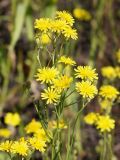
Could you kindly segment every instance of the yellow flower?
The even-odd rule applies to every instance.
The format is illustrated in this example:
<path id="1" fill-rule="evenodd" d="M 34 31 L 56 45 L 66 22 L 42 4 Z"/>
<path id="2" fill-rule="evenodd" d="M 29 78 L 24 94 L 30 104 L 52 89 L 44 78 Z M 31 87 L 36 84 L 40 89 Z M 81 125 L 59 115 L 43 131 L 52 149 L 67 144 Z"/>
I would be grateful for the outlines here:
<path id="1" fill-rule="evenodd" d="M 27 143 L 24 138 L 20 138 L 18 141 L 14 141 L 14 142 L 11 147 L 11 148 L 12 151 L 10 152 L 21 155 L 22 156 L 27 156 L 29 149 L 29 147 Z"/>
<path id="2" fill-rule="evenodd" d="M 55 20 L 51 22 L 52 28 L 51 27 L 52 32 L 54 32 L 58 33 L 58 34 L 63 32 L 63 28 L 67 26 L 66 22 L 62 20 Z"/>
<path id="3" fill-rule="evenodd" d="M 87 81 L 83 81 L 81 82 L 77 82 L 76 85 L 76 89 L 79 94 L 84 98 L 90 98 L 90 99 L 94 98 L 97 93 L 97 89 L 96 86 L 92 85 L 91 82 Z"/>
<path id="4" fill-rule="evenodd" d="M 74 17 L 80 20 L 84 20 L 87 21 L 91 19 L 91 15 L 87 10 L 80 8 L 75 8 L 73 11 L 73 13 Z"/>
<path id="5" fill-rule="evenodd" d="M 27 134 L 32 133 L 36 133 L 39 129 L 43 128 L 42 127 L 41 123 L 37 121 L 34 119 L 32 119 L 32 121 L 26 125 L 25 130 Z"/>
<path id="6" fill-rule="evenodd" d="M 38 69 L 38 72 L 35 76 L 37 81 L 41 81 L 42 85 L 44 83 L 53 83 L 53 81 L 57 76 L 59 73 L 56 68 L 52 67 L 53 68 L 43 67 L 45 68 Z"/>
<path id="7" fill-rule="evenodd" d="M 37 150 L 41 152 L 44 152 L 46 147 L 46 141 L 43 140 L 36 137 L 33 137 L 29 139 L 29 142 L 31 146 L 32 147 Z"/>
<path id="8" fill-rule="evenodd" d="M 56 89 L 61 91 L 61 90 L 69 88 L 71 83 L 73 80 L 73 78 L 71 77 L 69 77 L 65 75 L 62 75 L 64 76 L 60 76 L 57 80 L 56 78 L 53 82 L 53 88 L 57 88 Z"/>
<path id="9" fill-rule="evenodd" d="M 48 136 L 42 127 L 41 129 L 37 130 L 38 131 L 34 133 L 34 137 L 38 138 L 40 140 L 47 141 L 45 142 L 49 141 L 49 137 Z"/>
<path id="10" fill-rule="evenodd" d="M 74 19 L 71 15 L 71 14 L 65 11 L 57 11 L 56 14 L 56 18 L 66 21 L 66 23 L 67 23 L 71 26 L 73 26 L 74 20 Z"/>
<path id="11" fill-rule="evenodd" d="M 120 62 L 120 49 L 116 52 L 116 57 L 119 64 Z"/>
<path id="12" fill-rule="evenodd" d="M 67 127 L 67 126 L 64 121 L 65 120 L 60 120 L 58 124 L 58 125 L 57 127 L 57 122 L 53 120 L 54 121 L 50 121 L 49 124 L 49 128 L 56 129 L 58 127 L 60 129 L 66 129 Z"/>
<path id="13" fill-rule="evenodd" d="M 75 74 L 76 78 L 81 78 L 83 80 L 88 80 L 93 81 L 98 79 L 98 73 L 97 75 L 96 70 L 91 68 L 91 66 L 78 66 L 76 70 L 75 68 L 75 72 L 77 72 Z"/>
<path id="14" fill-rule="evenodd" d="M 100 104 L 101 108 L 106 110 L 108 108 L 112 107 L 112 101 L 108 100 L 109 99 L 105 99 L 101 101 L 100 100 Z"/>
<path id="15" fill-rule="evenodd" d="M 116 88 L 110 85 L 103 85 L 105 86 L 101 86 L 99 93 L 99 95 L 106 99 L 110 99 L 113 100 L 117 98 L 117 96 L 119 93 Z"/>
<path id="16" fill-rule="evenodd" d="M 51 41 L 50 37 L 47 35 L 49 34 L 43 33 L 40 38 L 42 44 L 49 44 Z"/>
<path id="17" fill-rule="evenodd" d="M 51 30 L 51 22 L 50 24 L 51 20 L 48 18 L 39 18 L 41 19 L 36 19 L 35 22 L 34 26 L 35 28 L 41 30 L 39 31 L 44 31 L 45 32 L 49 30 L 50 28 Z"/>
<path id="18" fill-rule="evenodd" d="M 5 119 L 4 118 L 5 124 L 7 124 L 12 126 L 16 126 L 20 124 L 21 120 L 21 119 L 18 113 L 10 113 L 10 112 L 6 114 Z"/>
<path id="19" fill-rule="evenodd" d="M 11 146 L 13 142 L 8 140 L 4 141 L 6 142 L 1 142 L 0 145 L 0 151 L 12 152 L 11 151 Z"/>
<path id="20" fill-rule="evenodd" d="M 88 114 L 84 117 L 85 124 L 86 123 L 88 124 L 91 125 L 95 124 L 98 118 L 98 114 L 97 114 L 93 112 L 92 112 Z"/>
<path id="21" fill-rule="evenodd" d="M 117 75 L 116 76 L 115 68 L 112 67 L 112 66 L 108 66 L 106 67 L 102 67 L 101 71 L 104 78 L 105 77 L 109 79 L 115 79 Z"/>
<path id="22" fill-rule="evenodd" d="M 76 62 L 70 58 L 69 57 L 61 56 L 58 62 L 60 63 L 64 63 L 66 65 L 72 65 L 72 66 L 76 65 Z"/>
<path id="23" fill-rule="evenodd" d="M 63 34 L 66 39 L 70 39 L 69 38 L 76 40 L 78 39 L 78 35 L 76 29 L 73 29 L 69 26 L 65 27 L 64 26 Z"/>
<path id="24" fill-rule="evenodd" d="M 0 137 L 9 138 L 11 135 L 12 134 L 10 130 L 8 129 L 3 128 L 1 129 L 0 130 Z"/>
<path id="25" fill-rule="evenodd" d="M 53 104 L 51 103 L 56 104 L 60 97 L 60 94 L 56 91 L 58 90 L 48 87 L 48 89 L 44 89 L 44 91 L 45 92 L 41 93 L 41 96 L 43 100 L 47 100 L 47 104 Z"/>
<path id="26" fill-rule="evenodd" d="M 116 76 L 119 78 L 120 78 L 120 67 L 118 66 L 115 67 Z"/>
<path id="27" fill-rule="evenodd" d="M 101 132 L 110 132 L 113 128 L 114 130 L 115 124 L 115 120 L 111 118 L 108 116 L 99 116 L 99 118 L 97 122 L 96 121 L 97 129 L 100 129 Z"/>

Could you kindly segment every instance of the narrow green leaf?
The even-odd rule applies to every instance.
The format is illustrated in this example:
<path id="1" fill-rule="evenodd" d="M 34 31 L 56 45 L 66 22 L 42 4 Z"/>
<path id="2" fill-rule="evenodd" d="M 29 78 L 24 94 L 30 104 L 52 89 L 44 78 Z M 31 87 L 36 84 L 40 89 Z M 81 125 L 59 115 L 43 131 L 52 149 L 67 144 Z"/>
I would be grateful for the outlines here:
<path id="1" fill-rule="evenodd" d="M 33 24 L 33 20 L 30 14 L 27 14 L 26 19 L 26 29 L 28 40 L 33 41 L 34 39 L 34 33 Z"/>
<path id="2" fill-rule="evenodd" d="M 18 40 L 20 36 L 23 26 L 24 22 L 27 9 L 29 3 L 27 3 L 31 0 L 27 0 L 23 3 L 19 3 L 16 10 L 16 15 L 15 19 L 14 30 L 12 36 L 11 45 L 10 43 L 10 48 L 14 48 L 16 44 L 16 43 Z"/>

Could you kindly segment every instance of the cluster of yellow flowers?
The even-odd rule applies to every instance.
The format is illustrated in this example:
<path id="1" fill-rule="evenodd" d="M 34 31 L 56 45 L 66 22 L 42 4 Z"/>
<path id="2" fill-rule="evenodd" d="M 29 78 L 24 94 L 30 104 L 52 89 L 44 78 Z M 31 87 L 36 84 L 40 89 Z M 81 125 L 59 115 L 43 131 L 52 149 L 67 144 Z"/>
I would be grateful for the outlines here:
<path id="1" fill-rule="evenodd" d="M 74 23 L 74 20 L 71 14 L 65 11 L 57 11 L 55 17 L 55 19 L 45 18 L 36 19 L 35 22 L 35 30 L 36 28 L 38 32 L 37 36 L 37 40 L 41 42 L 43 44 L 47 44 L 49 43 L 61 35 L 62 36 L 67 40 L 70 39 L 74 39 L 75 41 L 78 37 L 76 29 L 72 28 Z"/>
<path id="2" fill-rule="evenodd" d="M 46 103 L 48 104 L 52 104 L 52 103 L 56 104 L 59 100 L 63 91 L 66 89 L 70 88 L 71 85 L 73 81 L 73 77 L 69 77 L 62 72 L 61 74 L 57 68 L 53 67 L 49 68 L 50 67 L 43 67 L 45 68 L 38 69 L 38 71 L 36 75 L 35 76 L 37 81 L 40 81 L 41 84 L 45 83 L 46 85 L 47 83 L 47 90 L 45 87 L 44 92 L 41 93 L 41 97 L 43 100 L 47 100 Z M 79 94 L 84 98 L 87 98 L 92 99 L 97 93 L 96 82 L 94 82 L 98 79 L 98 75 L 95 70 L 96 69 L 93 69 L 89 66 L 78 66 L 75 70 L 75 77 L 81 79 L 81 82 L 76 82 L 76 89 Z M 61 64 L 73 66 L 77 63 L 75 61 L 68 57 L 62 56 L 58 61 L 58 63 L 63 63 Z"/>
<path id="3" fill-rule="evenodd" d="M 91 99 L 97 94 L 96 81 L 98 79 L 98 75 L 95 70 L 96 69 L 93 69 L 89 66 L 78 66 L 75 70 L 75 79 L 74 77 L 73 79 L 74 75 L 68 75 L 65 71 L 68 66 L 72 67 L 76 66 L 76 62 L 72 59 L 70 57 L 62 56 L 60 57 L 55 59 L 55 64 L 53 61 L 53 66 L 51 67 L 50 68 L 48 64 L 47 67 L 42 67 L 37 70 L 37 74 L 35 76 L 37 81 L 38 81 L 44 86 L 41 88 L 45 87 L 42 93 L 41 94 L 41 98 L 42 100 L 46 100 L 46 104 L 58 104 L 62 95 L 63 92 L 68 90 L 71 86 L 76 78 L 82 80 L 79 82 L 74 83 L 76 87 L 76 90 L 82 97 L 90 100 Z M 38 32 L 37 34 L 38 38 L 42 34 L 47 34 L 47 36 L 51 39 L 56 39 L 56 37 L 63 36 L 68 40 L 69 38 L 77 40 L 77 34 L 76 30 L 72 28 L 74 23 L 74 18 L 68 12 L 64 11 L 57 11 L 55 17 L 55 19 L 43 18 L 37 19 L 35 22 L 35 27 Z M 63 69 L 61 72 L 59 69 L 59 64 L 63 65 Z M 53 53 L 49 53 L 53 58 L 54 60 L 54 57 Z M 52 40 L 52 44 L 53 42 L 55 40 Z"/>
<path id="4" fill-rule="evenodd" d="M 100 100 L 99 98 L 100 105 L 103 110 L 105 110 L 110 113 L 111 109 L 112 106 L 114 101 L 117 99 L 118 99 L 119 95 L 119 92 L 115 86 L 108 84 L 103 84 L 105 85 L 101 86 L 99 94 L 100 96 Z M 114 67 L 110 66 L 102 67 L 101 71 L 102 75 L 105 79 L 105 83 L 108 82 L 106 83 L 110 83 L 119 80 L 120 76 L 120 69 L 119 65 L 118 65 Z M 118 63 L 119 63 L 119 59 L 120 51 L 119 49 L 118 51 L 115 55 Z"/>
<path id="5" fill-rule="evenodd" d="M 99 90 L 99 101 L 101 109 L 101 111 L 102 115 L 101 115 L 98 113 L 96 113 L 92 112 L 88 114 L 84 117 L 84 121 L 88 124 L 93 125 L 95 125 L 97 129 L 98 129 L 102 132 L 110 132 L 113 128 L 114 130 L 115 124 L 115 120 L 110 117 L 111 109 L 113 105 L 113 103 L 118 97 L 120 93 L 119 92 L 115 86 L 109 84 L 104 84 L 104 85 L 101 86 Z M 109 83 L 112 79 L 112 83 L 116 78 L 119 78 L 120 72 L 120 68 L 118 65 L 117 67 L 107 66 L 108 67 L 103 67 L 101 70 L 103 77 L 107 78 L 106 79 L 105 83 L 108 81 Z M 119 62 L 119 56 L 120 54 L 119 50 L 116 54 L 118 62 Z"/>
<path id="6" fill-rule="evenodd" d="M 35 120 L 36 119 L 32 119 L 32 121 L 28 123 L 25 127 L 25 131 L 27 135 L 25 139 L 25 137 L 22 137 L 17 140 L 8 140 L 1 142 L 0 143 L 0 151 L 9 152 L 7 153 L 13 154 L 17 154 L 23 157 L 29 155 L 34 151 L 37 150 L 41 152 L 44 152 L 47 146 L 47 143 L 50 141 L 49 134 L 53 135 L 52 134 L 52 130 L 57 128 L 58 127 L 59 129 L 63 129 L 67 128 L 67 126 L 64 122 L 63 120 L 60 120 L 57 127 L 57 122 L 55 121 L 49 121 L 49 131 L 50 132 L 46 133 L 42 126 L 40 122 Z M 14 126 L 19 125 L 19 124 L 21 121 L 20 117 L 18 113 L 12 114 L 14 113 L 7 113 L 5 117 L 5 123 Z M 11 132 L 6 129 L 1 129 L 0 132 L 1 136 L 7 138 L 10 136 Z M 13 118 L 13 121 L 8 121 L 12 119 L 10 118 Z"/>
<path id="7" fill-rule="evenodd" d="M 39 130 L 40 135 L 41 133 L 41 138 L 39 135 L 39 139 L 35 134 L 33 137 L 27 138 L 26 139 L 23 137 L 17 140 L 13 141 L 6 140 L 6 141 L 0 143 L 0 151 L 3 151 L 15 154 L 18 154 L 22 156 L 27 156 L 29 152 L 35 149 L 37 150 L 37 145 L 39 145 L 39 151 L 41 151 L 41 152 L 45 150 L 44 148 L 46 147 L 46 141 L 48 141 L 48 139 L 40 123 L 34 120 L 31 121 L 25 128 L 27 134 L 32 133 L 37 133 Z M 7 113 L 5 117 L 4 122 L 9 125 L 14 126 L 14 127 L 20 124 L 21 120 L 21 119 L 18 113 Z M 11 134 L 11 132 L 6 129 L 1 129 L 2 133 L 0 134 L 6 138 L 8 138 Z M 37 138 L 36 139 L 35 143 L 32 143 L 35 138 Z M 43 142 L 45 143 L 42 143 Z"/>
<path id="8" fill-rule="evenodd" d="M 57 69 L 59 68 L 51 67 L 52 68 L 48 67 L 43 67 L 45 68 L 38 69 L 38 71 L 36 75 L 35 76 L 37 81 L 40 81 L 41 84 L 45 83 L 47 87 L 47 88 L 44 89 L 44 92 L 41 93 L 41 97 L 43 100 L 47 100 L 46 103 L 48 104 L 57 103 L 59 101 L 60 95 L 64 90 L 69 88 L 71 83 L 72 83 L 73 79 L 73 78 L 66 75 L 64 75 Z M 65 63 L 60 57 L 60 61 L 59 59 L 58 63 L 62 62 L 61 63 L 69 64 L 71 63 L 71 65 L 73 64 L 73 60 L 71 58 L 71 62 L 70 61 L 70 57 L 67 62 L 67 57 Z M 65 61 L 65 56 L 64 59 Z"/>
<path id="9" fill-rule="evenodd" d="M 5 116 L 4 121 L 5 124 L 9 126 L 15 127 L 19 125 L 21 121 L 21 119 L 18 113 L 12 113 L 8 112 Z M 0 128 L 0 137 L 8 138 L 12 135 L 12 131 L 10 129 L 6 128 Z"/>
<path id="10" fill-rule="evenodd" d="M 88 113 L 84 118 L 84 120 L 87 124 L 91 125 L 95 125 L 97 129 L 98 129 L 102 132 L 110 132 L 113 128 L 114 130 L 115 124 L 115 120 L 111 118 L 109 117 L 111 116 L 105 115 L 101 115 L 98 113 L 90 112 L 92 113 Z"/>
<path id="11" fill-rule="evenodd" d="M 23 157 L 29 155 L 30 153 L 31 152 L 35 150 L 37 150 L 41 152 L 44 152 L 45 150 L 46 145 L 45 140 L 44 142 L 42 138 L 42 142 L 40 138 L 33 136 L 35 137 L 25 139 L 24 137 L 21 138 L 15 141 L 11 141 L 7 140 L 3 142 L 0 143 L 0 151 L 9 152 L 7 153 L 13 154 L 17 154 Z"/>
<path id="12" fill-rule="evenodd" d="M 84 117 L 84 121 L 88 124 L 93 125 L 95 125 L 97 129 L 98 129 L 102 132 L 110 132 L 113 128 L 114 130 L 115 124 L 115 120 L 110 117 L 111 108 L 113 104 L 114 101 L 118 98 L 119 94 L 119 92 L 116 87 L 113 86 L 108 84 L 105 84 L 101 86 L 99 90 L 99 98 L 100 106 L 102 110 L 101 113 L 103 113 L 103 115 L 101 115 L 98 113 L 96 113 L 92 112 L 88 114 Z M 105 67 L 104 66 L 101 70 L 103 77 L 110 81 L 112 80 L 112 81 L 119 77 L 120 73 L 119 73 L 120 71 L 118 66 L 114 68 L 115 67 L 109 66 Z M 119 53 L 120 52 L 117 52 L 117 57 Z M 104 113 L 103 111 L 104 109 Z"/>
<path id="13" fill-rule="evenodd" d="M 98 92 L 96 86 L 96 81 L 98 78 L 98 74 L 97 74 L 95 69 L 93 69 L 89 66 L 78 66 L 75 70 L 75 74 L 76 78 L 82 79 L 81 80 L 81 82 L 77 82 L 76 85 L 76 89 L 78 93 L 82 96 L 84 97 L 82 98 L 87 98 L 91 99 L 94 98 L 94 97 L 97 93 Z"/>
<path id="14" fill-rule="evenodd" d="M 111 118 L 110 118 L 109 114 L 111 110 L 111 108 L 115 99 L 116 99 L 119 94 L 118 90 L 114 87 L 110 85 L 104 85 L 100 87 L 99 96 L 100 94 L 100 98 L 99 102 L 100 100 L 101 109 L 104 110 L 105 110 L 105 115 L 104 112 L 103 113 L 104 115 L 99 115 L 101 114 L 92 112 L 88 114 L 84 117 L 84 121 L 88 124 L 93 125 L 95 125 L 98 130 L 99 128 L 101 132 L 110 132 L 113 128 L 114 130 L 115 124 L 115 120 Z"/>
<path id="15" fill-rule="evenodd" d="M 67 127 L 64 122 L 64 121 L 59 119 L 59 117 L 63 116 L 62 113 L 65 106 L 66 100 L 69 96 L 70 95 L 76 91 L 80 96 L 81 100 L 83 99 L 84 102 L 87 102 L 84 105 L 87 103 L 97 95 L 98 91 L 96 85 L 97 85 L 98 75 L 95 69 L 94 69 L 90 66 L 77 66 L 76 62 L 71 58 L 66 56 L 63 56 L 61 52 L 60 53 L 56 55 L 56 50 L 51 51 L 46 45 L 45 47 L 52 61 L 52 67 L 50 61 L 47 65 L 47 66 L 42 67 L 42 64 L 37 70 L 37 72 L 35 76 L 36 80 L 40 83 L 41 89 L 40 96 L 40 100 L 42 100 L 44 105 L 45 105 L 45 110 L 47 105 L 54 106 L 54 112 L 56 113 L 57 121 L 50 121 L 50 123 L 48 118 L 48 123 L 47 127 L 48 129 L 52 128 L 53 130 L 57 127 L 56 133 L 60 129 L 66 129 Z M 37 19 L 35 22 L 35 27 L 37 30 L 37 37 L 41 42 L 41 44 L 39 44 L 39 47 L 44 45 L 43 44 L 51 43 L 51 47 L 55 41 L 55 46 L 57 42 L 57 38 L 65 38 L 65 40 L 72 39 L 76 40 L 78 36 L 77 35 L 77 31 L 73 28 L 74 20 L 73 18 L 68 12 L 64 11 L 57 11 L 55 17 L 55 19 L 43 18 Z M 83 10 L 81 10 L 82 18 L 84 15 L 84 19 L 88 21 L 91 17 L 88 13 Z M 26 127 L 27 131 L 27 132 L 31 132 L 28 125 L 27 127 Z M 67 70 L 69 67 L 72 72 L 68 73 Z M 34 131 L 37 126 L 34 125 Z M 68 106 L 72 105 L 71 104 L 71 103 L 67 105 Z M 72 91 L 74 86 L 74 91 L 70 92 Z M 56 138 L 56 144 L 58 140 Z M 60 55 L 62 56 L 57 56 Z"/>

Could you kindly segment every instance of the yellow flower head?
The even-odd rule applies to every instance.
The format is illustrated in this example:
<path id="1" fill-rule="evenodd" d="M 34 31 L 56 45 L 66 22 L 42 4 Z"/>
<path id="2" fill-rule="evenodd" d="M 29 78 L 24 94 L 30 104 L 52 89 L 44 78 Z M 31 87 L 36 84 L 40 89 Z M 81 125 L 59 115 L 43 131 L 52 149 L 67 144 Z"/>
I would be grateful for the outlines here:
<path id="1" fill-rule="evenodd" d="M 106 67 L 102 67 L 101 71 L 104 78 L 105 77 L 109 79 L 115 79 L 116 77 L 115 67 L 114 69 L 112 66 L 108 66 Z"/>
<path id="2" fill-rule="evenodd" d="M 49 141 L 49 137 L 48 136 L 42 127 L 41 129 L 40 129 L 36 132 L 34 133 L 34 137 L 38 138 L 39 140 L 46 141 L 46 142 Z"/>
<path id="3" fill-rule="evenodd" d="M 53 82 L 53 88 L 55 88 L 61 91 L 64 89 L 65 89 L 69 88 L 71 83 L 73 80 L 73 78 L 71 77 L 69 77 L 65 75 L 62 75 L 64 76 L 60 76 L 57 80 L 56 78 Z"/>
<path id="4" fill-rule="evenodd" d="M 74 17 L 80 20 L 90 21 L 89 20 L 91 19 L 91 15 L 87 10 L 80 8 L 75 8 L 73 11 L 73 13 Z"/>
<path id="5" fill-rule="evenodd" d="M 29 139 L 29 142 L 32 148 L 41 152 L 44 152 L 46 147 L 46 141 L 43 140 L 36 137 L 33 137 Z"/>
<path id="6" fill-rule="evenodd" d="M 36 19 L 35 22 L 34 27 L 39 30 L 42 31 L 46 32 L 47 31 L 50 29 L 51 29 L 51 20 L 48 18 L 39 18 L 41 19 Z"/>
<path id="7" fill-rule="evenodd" d="M 0 151 L 12 152 L 11 151 L 11 146 L 13 142 L 8 140 L 4 141 L 6 142 L 1 142 L 0 145 Z"/>
<path id="8" fill-rule="evenodd" d="M 63 34 L 64 36 L 67 40 L 71 38 L 71 39 L 75 40 L 79 39 L 78 38 L 77 30 L 75 29 L 73 29 L 69 26 L 65 27 L 64 26 Z"/>
<path id="9" fill-rule="evenodd" d="M 85 124 L 86 123 L 88 124 L 91 125 L 95 124 L 98 118 L 98 114 L 97 114 L 93 112 L 92 112 L 88 114 L 84 117 Z"/>
<path id="10" fill-rule="evenodd" d="M 113 100 L 117 98 L 117 96 L 119 93 L 116 88 L 110 85 L 103 85 L 105 86 L 101 86 L 99 93 L 99 95 L 106 99 L 110 99 Z"/>
<path id="11" fill-rule="evenodd" d="M 45 68 L 38 69 L 38 72 L 35 76 L 37 81 L 41 81 L 42 85 L 44 83 L 53 83 L 53 81 L 57 76 L 59 73 L 57 69 L 53 67 L 52 68 L 44 67 Z"/>
<path id="12" fill-rule="evenodd" d="M 120 67 L 118 66 L 116 66 L 115 69 L 116 74 L 117 78 L 120 78 Z"/>
<path id="13" fill-rule="evenodd" d="M 91 68 L 91 66 L 78 66 L 76 70 L 75 68 L 75 72 L 77 72 L 75 74 L 76 78 L 81 78 L 83 80 L 88 80 L 93 81 L 98 79 L 98 73 L 97 75 L 96 70 Z"/>
<path id="14" fill-rule="evenodd" d="M 22 156 L 27 156 L 29 149 L 29 147 L 27 143 L 24 138 L 20 138 L 18 141 L 14 141 L 14 142 L 11 147 L 11 152 L 15 154 L 18 154 Z"/>
<path id="15" fill-rule="evenodd" d="M 105 99 L 101 101 L 100 100 L 100 104 L 101 108 L 105 110 L 111 107 L 112 107 L 112 101 L 108 100 L 109 99 Z"/>
<path id="16" fill-rule="evenodd" d="M 52 27 L 51 28 L 52 32 L 58 33 L 58 34 L 63 32 L 63 27 L 64 29 L 67 25 L 65 21 L 61 20 L 57 20 L 59 19 L 52 21 L 51 24 Z"/>
<path id="17" fill-rule="evenodd" d="M 73 26 L 74 22 L 74 19 L 71 15 L 71 14 L 65 11 L 57 11 L 56 14 L 56 18 L 59 19 L 66 21 L 66 23 L 70 25 L 71 26 Z"/>
<path id="18" fill-rule="evenodd" d="M 4 120 L 5 124 L 13 126 L 16 126 L 20 124 L 21 120 L 20 115 L 17 113 L 9 113 L 11 112 L 7 113 Z"/>
<path id="19" fill-rule="evenodd" d="M 43 32 L 40 38 L 42 44 L 48 44 L 52 41 L 51 40 L 48 34 L 44 33 Z"/>
<path id="20" fill-rule="evenodd" d="M 0 137 L 9 138 L 11 135 L 12 134 L 10 130 L 8 129 L 3 128 L 1 129 L 0 130 Z"/>
<path id="21" fill-rule="evenodd" d="M 54 121 L 50 121 L 49 124 L 49 128 L 56 129 L 58 127 L 60 129 L 66 129 L 67 127 L 67 126 L 64 121 L 65 120 L 60 120 L 58 124 L 57 123 L 57 122 L 53 120 Z"/>
<path id="22" fill-rule="evenodd" d="M 66 65 L 72 65 L 72 66 L 76 65 L 76 62 L 70 58 L 69 57 L 61 56 L 58 62 L 60 63 L 64 63 Z"/>
<path id="23" fill-rule="evenodd" d="M 116 57 L 119 64 L 120 62 L 120 49 L 116 52 Z"/>
<path id="24" fill-rule="evenodd" d="M 31 119 L 33 120 L 28 124 L 26 125 L 25 130 L 27 134 L 32 133 L 36 133 L 38 131 L 40 131 L 38 130 L 42 128 L 42 127 L 41 123 L 35 120 L 36 119 Z"/>
<path id="25" fill-rule="evenodd" d="M 115 120 L 111 118 L 108 116 L 99 116 L 99 118 L 97 122 L 96 123 L 97 129 L 98 129 L 102 132 L 110 132 L 113 128 L 114 130 L 115 124 Z"/>
<path id="26" fill-rule="evenodd" d="M 84 81 L 80 82 L 77 82 L 76 85 L 76 89 L 79 94 L 84 98 L 89 98 L 90 99 L 94 98 L 98 91 L 97 90 L 96 86 L 92 85 L 90 81 Z"/>
<path id="27" fill-rule="evenodd" d="M 43 100 L 47 100 L 47 104 L 56 104 L 60 97 L 60 95 L 57 91 L 56 89 L 48 87 L 48 89 L 44 89 L 44 91 L 45 92 L 41 93 L 41 96 Z"/>

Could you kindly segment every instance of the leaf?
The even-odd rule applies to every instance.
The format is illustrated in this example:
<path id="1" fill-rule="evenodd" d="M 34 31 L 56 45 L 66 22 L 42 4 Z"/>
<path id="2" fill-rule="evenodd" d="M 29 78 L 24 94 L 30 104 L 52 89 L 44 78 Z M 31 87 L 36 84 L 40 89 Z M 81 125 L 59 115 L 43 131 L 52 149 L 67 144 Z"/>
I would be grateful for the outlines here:
<path id="1" fill-rule="evenodd" d="M 4 152 L 0 152 L 0 160 L 10 160 L 9 156 L 5 153 Z"/>
<path id="2" fill-rule="evenodd" d="M 14 30 L 12 36 L 11 45 L 10 43 L 10 48 L 12 48 L 12 50 L 15 46 L 20 36 L 23 26 L 24 22 L 27 9 L 28 5 L 30 0 L 25 0 L 24 3 L 19 3 L 16 10 L 16 15 L 15 19 Z"/>
<path id="3" fill-rule="evenodd" d="M 27 36 L 30 41 L 33 41 L 34 37 L 34 33 L 33 24 L 33 20 L 30 14 L 27 14 L 26 19 L 26 28 Z"/>

